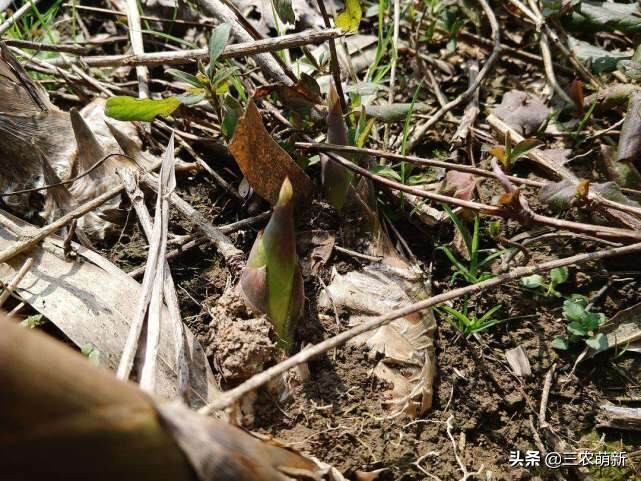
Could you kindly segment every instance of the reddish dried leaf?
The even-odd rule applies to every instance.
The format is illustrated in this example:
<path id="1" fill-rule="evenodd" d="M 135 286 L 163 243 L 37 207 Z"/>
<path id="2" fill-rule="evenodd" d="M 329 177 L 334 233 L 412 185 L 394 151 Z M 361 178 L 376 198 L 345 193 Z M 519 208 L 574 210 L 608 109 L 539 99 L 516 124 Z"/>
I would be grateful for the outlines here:
<path id="1" fill-rule="evenodd" d="M 575 103 L 577 107 L 577 113 L 578 117 L 583 117 L 585 110 L 584 108 L 585 102 L 583 83 L 581 80 L 575 79 L 572 83 L 569 90 L 569 94 L 572 99 Z"/>
<path id="2" fill-rule="evenodd" d="M 255 92 L 254 98 L 261 98 L 272 93 L 276 93 L 284 104 L 295 111 L 308 110 L 315 106 L 324 103 L 320 93 L 320 89 L 314 78 L 306 74 L 302 74 L 300 80 L 293 85 L 289 86 L 282 84 L 272 84 L 258 87 Z"/>
<path id="3" fill-rule="evenodd" d="M 250 100 L 244 115 L 238 122 L 234 135 L 229 146 L 231 152 L 250 185 L 259 195 L 267 200 L 274 206 L 277 202 L 280 189 L 286 177 L 290 179 L 295 195 L 295 203 L 308 200 L 313 190 L 313 182 L 295 162 L 288 153 L 275 142 L 267 131 L 263 124 L 261 116 L 254 102 Z"/>

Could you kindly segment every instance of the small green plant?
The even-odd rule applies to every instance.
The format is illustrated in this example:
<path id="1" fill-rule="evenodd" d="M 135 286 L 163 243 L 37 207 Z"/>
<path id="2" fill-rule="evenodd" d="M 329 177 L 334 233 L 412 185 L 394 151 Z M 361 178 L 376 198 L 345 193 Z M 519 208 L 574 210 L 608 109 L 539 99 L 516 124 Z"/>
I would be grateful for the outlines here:
<path id="1" fill-rule="evenodd" d="M 496 145 L 489 149 L 490 154 L 497 158 L 505 171 L 511 171 L 514 165 L 529 152 L 540 145 L 542 143 L 536 139 L 525 139 L 517 143 L 513 148 L 509 131 L 506 136 L 504 146 Z"/>
<path id="2" fill-rule="evenodd" d="M 443 306 L 436 309 L 445 319 L 449 323 L 458 331 L 466 337 L 472 334 L 487 330 L 487 329 L 504 321 L 493 317 L 500 309 L 502 305 L 497 305 L 491 308 L 480 317 L 468 314 L 467 300 L 466 300 L 461 311 L 447 306 Z"/>
<path id="3" fill-rule="evenodd" d="M 452 52 L 456 49 L 458 33 L 462 28 L 466 21 L 462 11 L 457 6 L 444 9 L 440 18 L 443 29 L 447 32 L 448 38 L 447 49 Z"/>
<path id="4" fill-rule="evenodd" d="M 562 297 L 561 293 L 556 290 L 556 287 L 566 282 L 568 278 L 569 272 L 567 267 L 559 267 L 551 270 L 547 278 L 541 275 L 536 274 L 522 278 L 521 281 L 522 286 L 535 291 L 536 295 L 541 295 L 545 297 Z"/>
<path id="5" fill-rule="evenodd" d="M 474 225 L 472 234 L 457 215 L 452 210 L 449 206 L 443 205 L 444 209 L 452 220 L 462 236 L 469 255 L 469 261 L 466 266 L 463 261 L 458 259 L 449 247 L 445 246 L 438 247 L 447 257 L 456 270 L 452 278 L 453 283 L 457 277 L 462 277 L 468 282 L 472 284 L 478 283 L 493 277 L 492 273 L 482 269 L 502 253 L 499 251 L 495 251 L 484 257 L 480 255 L 486 251 L 479 249 L 480 237 L 480 219 L 477 215 L 474 220 Z"/>
<path id="6" fill-rule="evenodd" d="M 236 122 L 242 113 L 242 107 L 239 100 L 229 94 L 230 86 L 234 86 L 241 100 L 246 97 L 242 83 L 238 81 L 234 75 L 237 71 L 238 67 L 229 67 L 221 63 L 219 59 L 229 39 L 231 28 L 229 24 L 222 24 L 213 31 L 209 40 L 208 65 L 198 62 L 198 70 L 196 75 L 174 69 L 168 69 L 167 73 L 189 85 L 185 93 L 180 95 L 159 99 L 139 99 L 127 96 L 118 96 L 109 98 L 106 103 L 105 112 L 107 116 L 120 120 L 129 121 L 151 121 L 158 116 L 166 117 L 172 114 L 182 105 L 189 106 L 194 105 L 204 100 L 208 100 L 219 118 L 223 134 L 229 139 L 233 134 Z"/>
<path id="7" fill-rule="evenodd" d="M 556 337 L 552 343 L 552 347 L 559 350 L 568 350 L 572 344 L 578 344 L 584 342 L 589 347 L 597 351 L 602 351 L 608 347 L 607 338 L 604 334 L 598 332 L 599 328 L 605 323 L 606 317 L 601 313 L 593 312 L 588 309 L 588 299 L 584 296 L 575 294 L 564 301 L 563 308 L 563 316 L 568 322 L 566 329 L 569 335 Z"/>

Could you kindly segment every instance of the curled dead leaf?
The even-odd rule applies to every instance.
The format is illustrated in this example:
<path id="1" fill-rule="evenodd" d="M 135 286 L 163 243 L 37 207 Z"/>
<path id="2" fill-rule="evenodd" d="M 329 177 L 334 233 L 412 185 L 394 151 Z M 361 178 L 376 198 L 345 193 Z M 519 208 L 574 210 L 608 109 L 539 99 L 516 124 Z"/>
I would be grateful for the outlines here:
<path id="1" fill-rule="evenodd" d="M 436 328 L 436 322 L 430 310 L 423 313 L 399 319 L 372 332 L 365 333 L 353 339 L 352 343 L 369 347 L 372 352 L 383 356 L 373 371 L 374 375 L 392 384 L 392 398 L 388 405 L 393 412 L 402 412 L 414 417 L 424 413 L 432 406 L 433 390 L 433 381 L 436 369 L 433 335 Z M 400 308 L 428 295 L 421 271 L 397 257 L 383 263 L 374 264 L 366 267 L 361 271 L 352 271 L 343 275 L 334 272 L 331 282 L 319 297 L 319 306 L 329 312 L 335 308 L 350 315 L 350 324 L 357 325 L 372 317 Z"/>
<path id="2" fill-rule="evenodd" d="M 243 116 L 238 122 L 229 148 L 247 181 L 258 194 L 274 206 L 278 200 L 278 194 L 285 178 L 289 178 L 292 184 L 295 195 L 295 203 L 308 201 L 313 189 L 313 184 L 311 180 L 284 149 L 276 143 L 265 128 L 260 113 L 253 100 L 250 100 Z"/>

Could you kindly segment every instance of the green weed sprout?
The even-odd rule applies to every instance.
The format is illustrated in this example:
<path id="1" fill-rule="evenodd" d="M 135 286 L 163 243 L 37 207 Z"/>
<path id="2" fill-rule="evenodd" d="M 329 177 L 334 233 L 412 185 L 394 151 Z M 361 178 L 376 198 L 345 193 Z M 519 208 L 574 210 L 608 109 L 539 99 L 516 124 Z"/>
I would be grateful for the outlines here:
<path id="1" fill-rule="evenodd" d="M 605 350 L 608 346 L 607 337 L 602 333 L 598 332 L 599 328 L 605 323 L 606 319 L 603 313 L 599 313 L 593 312 L 588 309 L 588 299 L 584 296 L 576 294 L 564 301 L 563 308 L 563 316 L 568 322 L 566 328 L 569 335 L 556 337 L 552 343 L 552 347 L 559 350 L 568 350 L 571 345 L 584 342 L 589 347 L 597 351 Z"/>
<path id="2" fill-rule="evenodd" d="M 449 206 L 443 204 L 443 207 L 461 234 L 465 243 L 470 259 L 467 265 L 457 258 L 449 247 L 445 246 L 441 246 L 437 248 L 443 252 L 456 270 L 452 278 L 453 283 L 457 277 L 462 277 L 468 282 L 472 284 L 478 283 L 493 277 L 491 273 L 483 270 L 491 261 L 500 255 L 500 251 L 494 252 L 482 258 L 481 255 L 484 251 L 479 249 L 480 235 L 480 219 L 477 215 L 474 220 L 474 225 L 472 234 L 457 215 L 452 210 Z"/>
<path id="3" fill-rule="evenodd" d="M 538 296 L 540 294 L 546 297 L 554 296 L 555 297 L 561 297 L 562 295 L 556 289 L 557 286 L 566 282 L 568 278 L 568 267 L 560 267 L 551 270 L 549 273 L 549 279 L 546 279 L 543 275 L 536 274 L 522 278 L 521 281 L 521 285 L 527 288 L 535 291 Z"/>
<path id="4" fill-rule="evenodd" d="M 484 331 L 504 321 L 499 319 L 494 318 L 495 313 L 503 306 L 499 305 L 494 306 L 479 318 L 474 315 L 470 316 L 467 313 L 467 301 L 462 311 L 457 310 L 448 306 L 443 306 L 436 309 L 454 328 L 466 337 L 476 333 Z"/>

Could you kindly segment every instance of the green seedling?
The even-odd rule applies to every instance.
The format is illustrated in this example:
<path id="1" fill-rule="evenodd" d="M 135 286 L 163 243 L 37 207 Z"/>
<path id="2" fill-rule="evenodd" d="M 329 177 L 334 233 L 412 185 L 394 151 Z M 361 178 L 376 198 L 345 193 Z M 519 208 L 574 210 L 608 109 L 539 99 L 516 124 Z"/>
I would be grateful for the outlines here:
<path id="1" fill-rule="evenodd" d="M 440 19 L 442 24 L 443 29 L 447 32 L 448 38 L 447 49 L 452 52 L 456 50 L 458 33 L 464 25 L 466 20 L 458 6 L 444 9 Z"/>
<path id="2" fill-rule="evenodd" d="M 251 250 L 246 266 L 241 275 L 240 282 L 241 291 L 246 301 L 253 310 L 267 315 L 279 339 L 279 345 L 288 351 L 293 345 L 293 338 L 296 324 L 302 315 L 304 303 L 303 281 L 296 250 L 293 213 L 293 190 L 291 182 L 286 178 L 282 185 L 277 203 L 274 207 L 272 215 L 264 231 L 259 234 Z"/>
<path id="3" fill-rule="evenodd" d="M 569 335 L 556 337 L 552 343 L 552 347 L 559 350 L 568 350 L 572 344 L 579 344 L 584 342 L 588 347 L 597 351 L 605 350 L 608 346 L 607 338 L 603 333 L 597 332 L 606 320 L 605 314 L 593 312 L 588 309 L 588 299 L 584 296 L 575 294 L 564 301 L 563 308 L 563 316 L 568 323 L 566 328 Z"/>
<path id="4" fill-rule="evenodd" d="M 467 310 L 467 300 L 462 311 L 446 306 L 441 307 L 436 309 L 445 319 L 449 323 L 458 331 L 466 337 L 476 333 L 484 331 L 504 321 L 493 317 L 496 313 L 503 306 L 497 305 L 493 307 L 480 317 L 473 315 L 468 315 Z"/>
<path id="5" fill-rule="evenodd" d="M 541 275 L 537 274 L 525 277 L 521 279 L 521 285 L 536 292 L 536 295 L 542 295 L 545 297 L 555 296 L 553 297 L 562 297 L 561 293 L 556 290 L 556 287 L 566 282 L 568 279 L 569 272 L 567 267 L 560 267 L 551 270 L 547 278 Z"/>
<path id="6" fill-rule="evenodd" d="M 449 247 L 445 246 L 438 247 L 438 250 L 443 252 L 454 267 L 456 271 L 452 277 L 452 283 L 457 277 L 461 277 L 471 284 L 475 284 L 493 277 L 491 273 L 482 269 L 502 253 L 499 251 L 492 252 L 484 257 L 481 255 L 488 251 L 479 249 L 480 237 L 480 219 L 477 215 L 474 220 L 474 226 L 471 234 L 469 230 L 458 216 L 452 210 L 449 206 L 443 205 L 444 209 L 462 235 L 470 259 L 466 266 L 463 260 L 458 259 Z"/>
<path id="7" fill-rule="evenodd" d="M 198 70 L 195 75 L 175 69 L 168 69 L 167 73 L 188 85 L 186 92 L 180 95 L 159 99 L 138 99 L 126 96 L 120 96 L 109 98 L 106 103 L 105 112 L 107 116 L 120 120 L 137 121 L 151 121 L 158 116 L 166 117 L 174 113 L 181 105 L 190 106 L 195 105 L 204 100 L 209 101 L 218 116 L 224 136 L 231 138 L 237 121 L 242 113 L 242 107 L 239 101 L 228 93 L 232 84 L 241 98 L 246 97 L 241 83 L 236 80 L 235 74 L 239 68 L 226 66 L 219 59 L 229 39 L 231 28 L 229 24 L 222 24 L 213 31 L 209 41 L 208 64 L 198 63 Z"/>
<path id="8" fill-rule="evenodd" d="M 505 171 L 511 171 L 513 167 L 520 159 L 524 157 L 532 150 L 541 145 L 540 141 L 536 139 L 525 139 L 517 143 L 513 148 L 510 133 L 508 132 L 506 136 L 504 146 L 498 145 L 494 146 L 489 149 L 490 154 L 497 158 Z"/>

